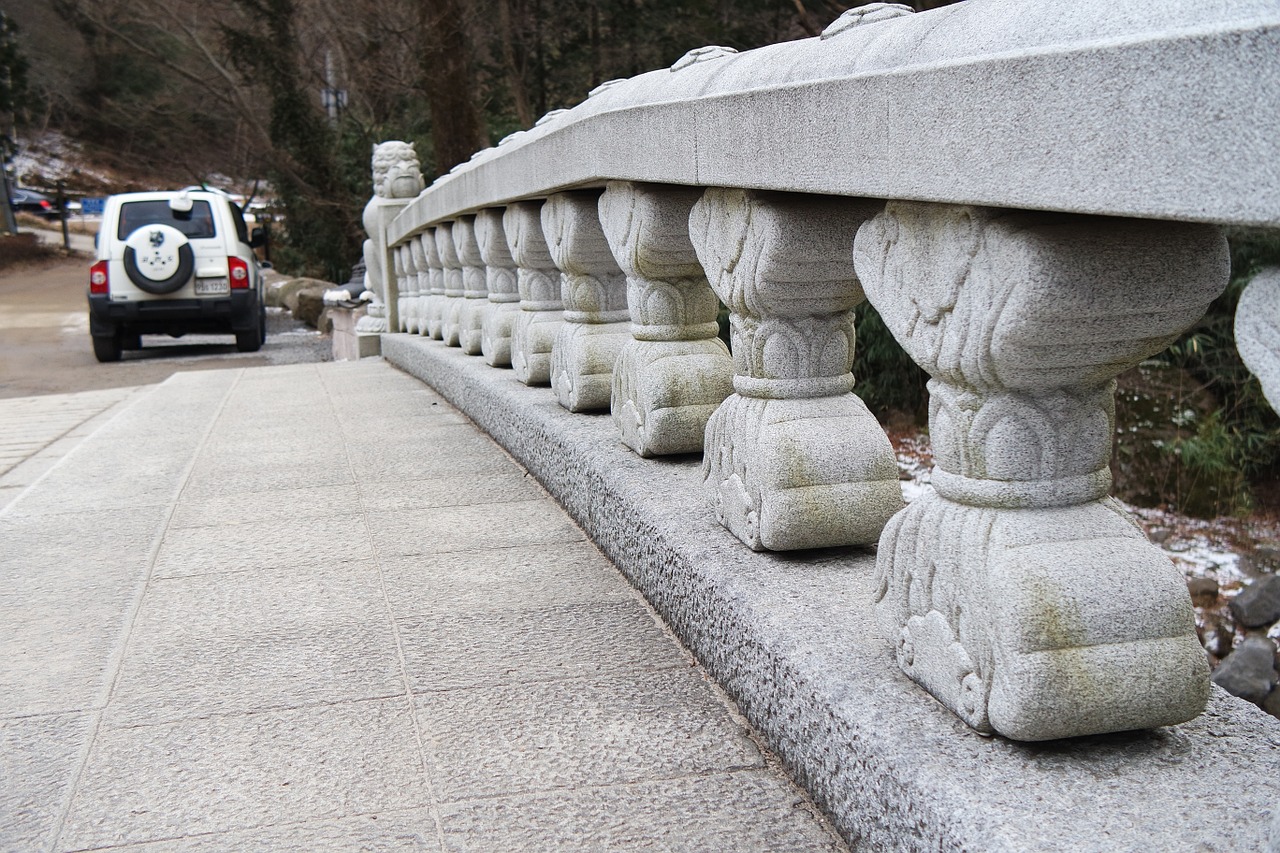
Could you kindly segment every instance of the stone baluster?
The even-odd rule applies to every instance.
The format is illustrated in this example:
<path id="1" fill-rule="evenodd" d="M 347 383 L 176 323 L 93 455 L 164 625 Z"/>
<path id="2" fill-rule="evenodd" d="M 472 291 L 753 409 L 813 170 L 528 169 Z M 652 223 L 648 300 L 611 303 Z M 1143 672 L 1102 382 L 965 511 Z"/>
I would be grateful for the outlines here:
<path id="1" fill-rule="evenodd" d="M 404 307 L 406 296 L 406 257 L 408 253 L 407 246 L 402 245 L 392 248 L 393 268 L 396 294 L 395 298 L 397 311 L 396 326 L 393 331 L 405 331 Z"/>
<path id="2" fill-rule="evenodd" d="M 443 320 L 447 299 L 445 287 L 446 274 L 438 250 L 437 233 L 439 228 L 428 228 L 421 234 L 421 240 L 428 271 L 428 291 L 425 303 L 423 320 L 425 331 L 422 333 L 440 341 L 443 337 Z"/>
<path id="3" fill-rule="evenodd" d="M 451 223 L 445 223 L 436 227 L 435 231 L 437 248 L 444 271 L 444 298 L 441 310 L 441 331 L 442 339 L 447 346 L 460 346 L 459 336 L 462 302 L 465 297 L 465 281 L 461 263 L 457 254 Z"/>
<path id="4" fill-rule="evenodd" d="M 401 298 L 398 311 L 399 324 L 401 331 L 416 334 L 417 326 L 416 306 L 418 294 L 418 258 L 414 253 L 413 248 L 417 243 L 417 239 L 411 239 L 400 247 L 402 252 L 405 274 L 402 285 Z"/>
<path id="5" fill-rule="evenodd" d="M 600 220 L 616 261 L 626 275 L 633 340 L 625 344 L 614 367 L 611 412 L 625 445 L 644 457 L 702 451 L 706 423 L 714 411 L 732 391 L 733 365 L 727 348 L 717 337 L 718 300 L 708 284 L 688 235 L 689 212 L 702 193 L 700 189 L 611 181 L 599 202 Z"/>
<path id="6" fill-rule="evenodd" d="M 541 224 L 541 201 L 527 201 L 510 204 L 503 217 L 503 224 L 511 254 L 517 266 L 517 276 L 521 310 L 512 325 L 511 362 L 517 378 L 525 385 L 550 385 L 551 350 L 559 327 L 563 321 L 563 304 L 561 300 L 561 274 L 550 255 Z"/>
<path id="7" fill-rule="evenodd" d="M 632 340 L 626 298 L 626 279 L 613 257 L 599 222 L 599 190 L 558 193 L 548 198 L 541 211 L 543 229 L 553 259 L 563 274 L 562 287 L 565 321 L 557 333 L 552 352 L 551 381 L 560 405 L 573 412 L 609 410 L 614 364 L 624 344 Z"/>
<path id="8" fill-rule="evenodd" d="M 512 324 L 520 311 L 516 264 L 511 255 L 503 225 L 503 208 L 486 208 L 477 214 L 474 227 L 481 256 L 485 264 L 489 306 L 482 316 L 481 351 L 486 364 L 496 367 L 510 367 Z"/>
<path id="9" fill-rule="evenodd" d="M 462 265 L 464 282 L 464 296 L 459 315 L 459 345 L 467 355 L 481 355 L 483 315 L 489 304 L 485 267 L 474 230 L 475 216 L 462 216 L 453 223 L 453 233 L 455 250 Z"/>
<path id="10" fill-rule="evenodd" d="M 1199 715 L 1208 700 L 1208 669 L 1182 575 L 1109 495 L 1115 375 L 1163 349 L 1197 318 L 1226 284 L 1229 267 L 1225 240 L 1215 227 L 893 201 L 857 232 L 854 266 L 869 298 L 910 356 L 930 374 L 930 430 L 935 461 L 934 492 L 912 503 L 889 522 L 880 541 L 874 596 L 882 631 L 895 642 L 900 667 L 975 729 L 1021 740 L 1038 740 L 1177 724 Z"/>
<path id="11" fill-rule="evenodd" d="M 882 210 L 882 205 L 868 201 L 712 188 L 695 205 L 689 220 L 693 243 L 713 289 L 730 310 L 735 392 L 713 414 L 706 429 L 703 469 L 707 495 L 721 523 L 754 550 L 776 550 L 876 543 L 887 520 L 903 507 L 897 463 L 889 439 L 859 397 L 853 394 L 854 307 L 866 298 L 854 272 L 849 248 L 860 224 Z"/>
<path id="12" fill-rule="evenodd" d="M 416 235 L 409 240 L 410 255 L 416 275 L 412 299 L 407 302 L 406 310 L 408 317 L 406 324 L 406 331 L 412 334 L 422 334 L 423 314 L 422 310 L 428 281 L 428 272 L 420 234 Z"/>

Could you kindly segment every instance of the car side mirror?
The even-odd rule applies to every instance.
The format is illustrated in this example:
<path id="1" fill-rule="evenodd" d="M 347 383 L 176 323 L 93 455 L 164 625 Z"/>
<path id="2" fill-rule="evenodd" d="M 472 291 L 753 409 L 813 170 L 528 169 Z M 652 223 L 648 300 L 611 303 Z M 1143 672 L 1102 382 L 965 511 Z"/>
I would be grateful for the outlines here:
<path id="1" fill-rule="evenodd" d="M 261 227 L 254 227 L 251 232 L 250 236 L 249 245 L 252 248 L 257 248 L 265 245 L 266 239 L 265 230 Z"/>

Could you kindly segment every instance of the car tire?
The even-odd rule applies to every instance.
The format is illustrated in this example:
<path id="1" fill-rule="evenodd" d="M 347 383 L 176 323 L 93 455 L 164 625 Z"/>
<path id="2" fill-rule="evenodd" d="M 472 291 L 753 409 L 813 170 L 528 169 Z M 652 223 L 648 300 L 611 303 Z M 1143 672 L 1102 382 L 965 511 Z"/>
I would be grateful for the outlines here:
<path id="1" fill-rule="evenodd" d="M 267 334 L 266 325 L 267 325 L 265 309 L 265 302 L 260 303 L 260 340 L 262 344 L 265 344 Z"/>
<path id="2" fill-rule="evenodd" d="M 235 332 L 237 352 L 245 353 L 257 352 L 261 347 L 265 339 L 265 326 L 263 314 L 259 312 L 258 323 L 253 327 Z"/>
<path id="3" fill-rule="evenodd" d="M 122 348 L 126 350 L 138 350 L 142 349 L 140 334 L 129 332 L 122 333 L 121 344 Z"/>
<path id="4" fill-rule="evenodd" d="M 117 334 L 107 336 L 92 336 L 94 354 L 98 362 L 104 363 L 120 361 L 122 353 L 121 337 Z"/>
<path id="5" fill-rule="evenodd" d="M 175 228 L 165 225 L 150 225 L 137 229 L 127 238 L 123 261 L 126 274 L 132 283 L 140 289 L 154 295 L 166 295 L 177 291 L 189 281 L 194 270 L 194 253 L 185 235 Z M 171 274 L 160 279 L 148 277 L 139 266 L 136 244 L 145 248 L 144 231 L 155 247 L 155 240 L 168 241 L 176 244 L 176 266 Z M 167 263 L 163 268 L 168 269 Z"/>

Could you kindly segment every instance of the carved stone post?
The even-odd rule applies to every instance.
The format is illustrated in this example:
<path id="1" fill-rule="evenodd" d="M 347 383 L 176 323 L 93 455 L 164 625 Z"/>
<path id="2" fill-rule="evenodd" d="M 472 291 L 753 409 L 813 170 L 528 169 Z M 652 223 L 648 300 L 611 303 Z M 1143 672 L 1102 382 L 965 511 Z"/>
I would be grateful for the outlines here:
<path id="1" fill-rule="evenodd" d="M 435 227 L 436 245 L 444 272 L 444 298 L 441 310 L 441 321 L 442 339 L 447 346 L 460 346 L 459 336 L 462 302 L 465 297 L 465 281 L 461 263 L 457 255 L 451 223 L 445 223 Z"/>
<path id="2" fill-rule="evenodd" d="M 853 308 L 865 298 L 853 270 L 850 247 L 858 226 L 883 207 L 874 202 L 712 188 L 693 208 L 689 226 L 698 256 L 714 290 L 730 310 L 735 390 L 713 414 L 706 429 L 703 469 L 708 497 L 721 523 L 754 550 L 775 550 L 875 543 L 888 519 L 903 507 L 897 463 L 889 439 L 859 397 L 851 393 L 854 345 Z"/>
<path id="3" fill-rule="evenodd" d="M 406 263 L 408 252 L 407 245 L 396 246 L 392 251 L 394 278 L 396 285 L 394 289 L 395 293 L 396 309 L 394 313 L 396 320 L 395 325 L 389 330 L 401 332 L 405 331 L 405 321 L 404 314 L 405 300 L 407 296 L 406 289 Z"/>
<path id="4" fill-rule="evenodd" d="M 413 289 L 412 297 L 407 300 L 405 311 L 408 315 L 404 323 L 406 331 L 412 334 L 420 334 L 423 320 L 422 310 L 425 294 L 428 276 L 424 252 L 420 235 L 409 238 L 410 257 L 415 274 L 415 280 L 412 285 Z"/>
<path id="5" fill-rule="evenodd" d="M 417 302 L 418 304 L 419 263 L 422 257 L 419 240 L 412 238 L 401 247 L 405 273 L 399 317 L 401 331 L 417 334 L 418 322 Z"/>
<path id="6" fill-rule="evenodd" d="M 513 203 L 507 209 L 502 220 L 510 251 L 518 269 L 518 285 L 521 311 L 512 325 L 511 362 L 517 378 L 527 386 L 546 385 L 550 384 L 551 350 L 558 329 L 563 320 L 563 305 L 561 299 L 561 274 L 552 259 L 543 233 L 540 212 L 542 201 Z"/>
<path id="7" fill-rule="evenodd" d="M 702 193 L 700 189 L 617 182 L 610 182 L 599 204 L 601 223 L 618 266 L 626 273 L 633 340 L 625 344 L 614 367 L 611 411 L 625 444 L 643 457 L 701 451 L 707 420 L 732 390 L 733 365 L 726 346 L 717 338 L 718 302 L 705 277 L 688 234 L 689 212 Z"/>
<path id="8" fill-rule="evenodd" d="M 561 405 L 574 413 L 610 408 L 613 368 L 620 350 L 631 339 L 625 277 L 614 259 L 599 222 L 599 191 L 564 192 L 549 197 L 541 210 L 542 224 L 552 257 L 563 274 L 562 289 L 565 322 L 558 330 L 552 351 L 551 382 Z"/>
<path id="9" fill-rule="evenodd" d="M 374 146 L 372 161 L 374 194 L 364 209 L 362 222 L 369 237 L 363 247 L 368 289 L 375 294 L 366 314 L 356 325 L 359 334 L 375 334 L 399 328 L 397 314 L 397 300 L 393 253 L 387 243 L 386 232 L 389 225 L 410 200 L 422 191 L 424 184 L 413 145 L 400 141 L 387 141 Z"/>
<path id="10" fill-rule="evenodd" d="M 884 212 L 859 228 L 854 264 L 868 297 L 911 357 L 931 374 L 930 420 L 936 493 L 915 501 L 888 523 L 879 546 L 875 595 L 881 628 L 895 643 L 901 668 L 975 729 L 1026 741 L 1177 724 L 1199 715 L 1208 699 L 1208 670 L 1183 577 L 1109 496 L 1115 375 L 1164 348 L 1199 317 L 1228 281 L 1226 242 L 1215 227 L 891 201 Z"/>
<path id="11" fill-rule="evenodd" d="M 442 340 L 444 313 L 448 300 L 445 289 L 446 276 L 438 248 L 437 233 L 442 229 L 433 227 L 425 230 L 422 235 L 422 245 L 427 266 L 429 287 L 424 312 L 425 334 L 436 340 Z"/>
<path id="12" fill-rule="evenodd" d="M 476 216 L 474 228 L 481 256 L 485 264 L 489 305 L 482 318 L 481 351 L 486 363 L 496 367 L 510 367 L 512 324 L 520 311 L 516 264 L 509 249 L 503 224 L 503 208 L 489 208 L 480 211 Z"/>
<path id="13" fill-rule="evenodd" d="M 463 269 L 464 297 L 459 314 L 459 344 L 466 355 L 481 355 L 483 313 L 489 305 L 485 266 L 475 235 L 473 216 L 462 216 L 453 223 L 454 246 Z"/>

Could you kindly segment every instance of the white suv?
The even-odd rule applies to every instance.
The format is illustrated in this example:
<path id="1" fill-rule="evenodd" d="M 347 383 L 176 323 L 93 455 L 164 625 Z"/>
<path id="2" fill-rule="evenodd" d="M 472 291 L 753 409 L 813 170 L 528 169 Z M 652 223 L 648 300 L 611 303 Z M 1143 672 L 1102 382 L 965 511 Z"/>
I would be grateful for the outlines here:
<path id="1" fill-rule="evenodd" d="M 89 300 L 90 328 L 95 356 L 100 362 L 119 361 L 123 349 L 139 349 L 141 334 L 167 334 L 178 337 L 189 332 L 234 333 L 239 352 L 256 352 L 265 340 L 265 314 L 261 271 L 252 250 L 263 241 L 258 228 L 250 235 L 239 207 L 222 191 L 192 189 L 175 192 L 150 192 L 115 195 L 107 199 L 97 240 L 96 261 L 90 270 Z"/>

